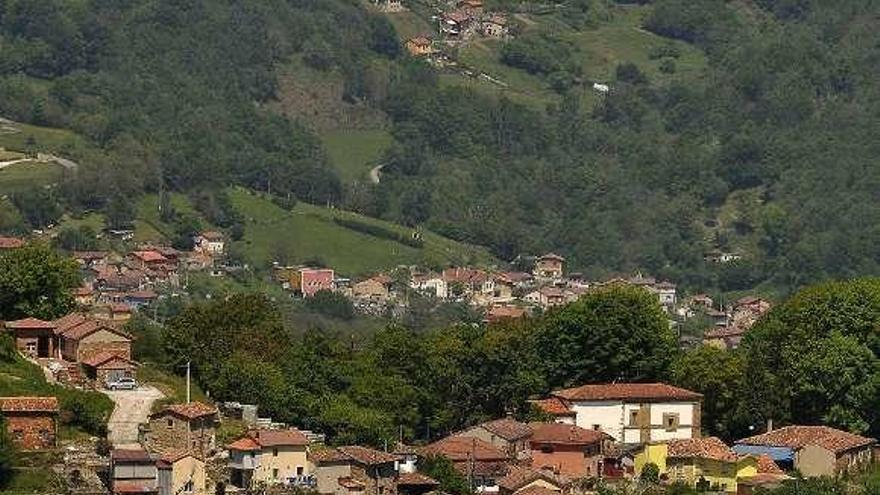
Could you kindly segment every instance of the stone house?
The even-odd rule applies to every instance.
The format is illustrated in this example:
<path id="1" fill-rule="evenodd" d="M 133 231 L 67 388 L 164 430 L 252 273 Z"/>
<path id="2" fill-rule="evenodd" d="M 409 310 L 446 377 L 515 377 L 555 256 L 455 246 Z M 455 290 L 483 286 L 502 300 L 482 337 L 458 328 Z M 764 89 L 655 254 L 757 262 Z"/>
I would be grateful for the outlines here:
<path id="1" fill-rule="evenodd" d="M 536 278 L 557 280 L 562 278 L 563 274 L 565 258 L 559 255 L 552 253 L 548 253 L 537 258 L 533 272 L 533 274 Z"/>
<path id="2" fill-rule="evenodd" d="M 507 453 L 488 442 L 479 438 L 453 435 L 439 440 L 422 448 L 419 457 L 441 456 L 450 460 L 458 473 L 464 477 L 472 479 L 478 491 L 498 491 L 498 481 L 507 474 L 510 460 Z"/>
<path id="3" fill-rule="evenodd" d="M 502 38 L 508 35 L 508 31 L 509 33 L 507 18 L 500 14 L 493 14 L 482 23 L 482 31 L 484 36 L 498 38 Z"/>
<path id="4" fill-rule="evenodd" d="M 417 273 L 412 275 L 410 283 L 410 287 L 422 293 L 438 299 L 446 299 L 448 296 L 448 286 L 446 281 L 439 274 L 433 273 Z"/>
<path id="5" fill-rule="evenodd" d="M 600 475 L 600 465 L 603 458 L 603 444 L 610 440 L 609 436 L 599 431 L 589 430 L 573 425 L 558 423 L 529 423 L 532 434 L 529 440 L 530 456 L 533 468 L 547 470 L 573 478 L 594 477 Z"/>
<path id="6" fill-rule="evenodd" d="M 215 437 L 218 420 L 218 412 L 216 408 L 200 402 L 193 402 L 186 404 L 176 404 L 167 406 L 150 416 L 149 422 L 141 431 L 142 443 L 148 447 L 152 452 L 164 453 L 174 451 L 189 451 L 200 458 L 205 458 L 215 449 Z"/>
<path id="7" fill-rule="evenodd" d="M 432 40 L 425 36 L 418 36 L 409 39 L 406 41 L 405 46 L 410 55 L 415 57 L 428 56 L 435 52 Z"/>
<path id="8" fill-rule="evenodd" d="M 300 268 L 291 277 L 290 285 L 293 290 L 304 297 L 311 297 L 319 291 L 324 290 L 332 291 L 334 288 L 333 282 L 335 278 L 334 270 L 322 268 Z"/>
<path id="9" fill-rule="evenodd" d="M 390 276 L 383 274 L 379 274 L 357 283 L 352 286 L 352 294 L 354 298 L 379 302 L 384 302 L 389 298 L 391 285 L 392 281 Z"/>
<path id="10" fill-rule="evenodd" d="M 311 472 L 307 458 L 308 454 L 309 439 L 300 431 L 295 429 L 281 430 L 265 430 L 253 430 L 226 447 L 229 452 L 228 467 L 230 471 L 230 483 L 237 488 L 246 489 L 252 488 L 256 484 L 268 484 L 309 485 Z"/>
<path id="11" fill-rule="evenodd" d="M 158 490 L 158 495 L 208 495 L 207 479 L 204 461 L 185 451 L 170 451 L 157 460 Z"/>
<path id="12" fill-rule="evenodd" d="M 81 362 L 86 372 L 87 377 L 99 383 L 106 383 L 111 380 L 115 381 L 121 378 L 134 376 L 137 364 L 133 361 L 124 357 L 111 352 L 101 352 L 101 353 L 90 356 Z"/>
<path id="13" fill-rule="evenodd" d="M 56 447 L 57 427 L 57 417 L 59 413 L 59 405 L 56 397 L 2 397 L 0 401 L 0 413 L 5 419 L 9 435 L 15 445 L 22 450 L 35 450 L 50 449 Z"/>
<path id="14" fill-rule="evenodd" d="M 517 466 L 510 469 L 506 475 L 498 481 L 499 491 L 502 495 L 522 495 L 528 493 L 537 488 L 550 491 L 548 493 L 556 493 L 561 492 L 567 488 L 570 483 L 568 479 L 558 475 L 548 470 L 536 469 L 524 466 Z"/>
<path id="15" fill-rule="evenodd" d="M 317 492 L 321 494 L 348 495 L 397 495 L 397 472 L 395 468 L 398 457 L 391 454 L 360 446 L 342 446 L 344 447 L 329 448 L 311 453 L 309 457 L 315 478 Z"/>
<path id="16" fill-rule="evenodd" d="M 510 418 L 503 418 L 482 423 L 457 433 L 456 436 L 477 438 L 490 444 L 504 452 L 509 459 L 516 459 L 529 450 L 529 439 L 533 432 L 529 425 Z"/>
<path id="17" fill-rule="evenodd" d="M 131 359 L 131 350 L 132 336 L 119 328 L 111 322 L 88 317 L 77 313 L 73 313 L 54 321 L 62 358 L 69 361 L 80 362 L 104 353 L 114 354 L 125 359 Z"/>
<path id="18" fill-rule="evenodd" d="M 194 241 L 194 251 L 200 252 L 214 256 L 223 254 L 225 249 L 225 243 L 223 234 L 216 231 L 204 231 L 195 236 Z"/>
<path id="19" fill-rule="evenodd" d="M 26 318 L 18 320 L 6 322 L 5 326 L 7 333 L 11 334 L 15 342 L 17 349 L 23 354 L 32 358 L 50 358 L 57 357 L 57 340 L 55 337 L 55 324 L 34 318 Z"/>

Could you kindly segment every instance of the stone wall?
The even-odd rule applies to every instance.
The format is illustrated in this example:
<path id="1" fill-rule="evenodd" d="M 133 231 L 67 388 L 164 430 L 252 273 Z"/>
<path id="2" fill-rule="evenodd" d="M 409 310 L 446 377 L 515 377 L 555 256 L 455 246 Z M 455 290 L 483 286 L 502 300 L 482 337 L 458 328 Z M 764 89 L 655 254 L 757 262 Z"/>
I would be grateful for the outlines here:
<path id="1" fill-rule="evenodd" d="M 56 443 L 56 429 L 54 416 L 43 414 L 32 413 L 17 415 L 7 414 L 6 419 L 8 431 L 13 441 L 19 448 L 27 450 L 34 450 L 54 448 Z"/>

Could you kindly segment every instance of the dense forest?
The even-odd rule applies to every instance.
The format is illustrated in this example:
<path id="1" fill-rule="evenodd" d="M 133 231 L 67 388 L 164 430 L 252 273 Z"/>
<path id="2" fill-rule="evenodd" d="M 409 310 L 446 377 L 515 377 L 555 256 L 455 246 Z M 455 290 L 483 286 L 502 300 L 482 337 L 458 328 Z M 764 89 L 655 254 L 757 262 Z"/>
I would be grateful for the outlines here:
<path id="1" fill-rule="evenodd" d="M 551 35 L 523 36 L 504 47 L 502 62 L 545 76 L 562 96 L 559 104 L 538 108 L 439 83 L 436 70 L 401 53 L 399 38 L 387 19 L 347 0 L 304 2 L 288 0 L 197 0 L 180 4 L 155 0 L 105 1 L 0 0 L 0 113 L 13 119 L 76 130 L 87 142 L 64 151 L 82 162 L 81 170 L 53 193 L 33 192 L 40 205 L 57 203 L 69 211 L 102 210 L 113 224 L 126 224 L 134 214 L 129 199 L 145 192 L 177 190 L 210 198 L 200 204 L 216 204 L 217 186 L 237 183 L 290 199 L 332 204 L 491 247 L 501 259 L 553 249 L 567 256 L 573 267 L 594 276 L 641 269 L 696 287 L 738 290 L 761 286 L 784 292 L 813 280 L 880 273 L 880 168 L 876 163 L 880 99 L 876 82 L 880 65 L 879 4 L 860 0 L 762 0 L 751 2 L 655 0 L 642 28 L 696 45 L 707 54 L 709 65 L 698 79 L 665 84 L 652 81 L 633 64 L 620 64 L 611 92 L 596 106 L 584 105 L 574 87 L 589 84 L 571 64 L 570 47 Z M 314 69 L 343 74 L 346 100 L 382 110 L 390 120 L 395 141 L 386 157 L 381 184 L 353 193 L 342 185 L 308 123 L 291 120 L 269 110 L 266 103 L 278 97 L 278 66 L 295 56 Z M 741 261 L 724 265 L 705 262 L 705 255 L 715 249 L 742 253 Z M 29 216 L 32 224 L 48 223 L 61 209 Z M 585 2 L 581 15 L 589 17 L 597 2 Z M 18 198 L 19 208 L 31 208 L 25 198 Z"/>

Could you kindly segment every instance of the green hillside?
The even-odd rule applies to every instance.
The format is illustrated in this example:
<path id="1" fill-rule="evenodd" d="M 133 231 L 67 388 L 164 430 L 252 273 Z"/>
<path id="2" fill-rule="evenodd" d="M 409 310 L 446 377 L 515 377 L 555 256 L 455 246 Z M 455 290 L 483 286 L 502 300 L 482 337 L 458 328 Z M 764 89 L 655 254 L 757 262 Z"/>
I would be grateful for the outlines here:
<path id="1" fill-rule="evenodd" d="M 230 194 L 233 205 L 245 216 L 245 236 L 243 241 L 236 243 L 248 261 L 259 267 L 268 265 L 273 261 L 292 263 L 319 260 L 334 268 L 341 273 L 351 275 L 364 274 L 405 264 L 443 265 L 465 263 L 490 263 L 494 260 L 485 249 L 459 243 L 429 232 L 423 233 L 424 247 L 417 248 L 351 230 L 334 222 L 334 218 L 355 219 L 367 224 L 380 226 L 406 236 L 411 233 L 410 229 L 353 213 L 314 206 L 301 202 L 291 211 L 286 211 L 263 197 L 242 189 L 233 189 Z"/>

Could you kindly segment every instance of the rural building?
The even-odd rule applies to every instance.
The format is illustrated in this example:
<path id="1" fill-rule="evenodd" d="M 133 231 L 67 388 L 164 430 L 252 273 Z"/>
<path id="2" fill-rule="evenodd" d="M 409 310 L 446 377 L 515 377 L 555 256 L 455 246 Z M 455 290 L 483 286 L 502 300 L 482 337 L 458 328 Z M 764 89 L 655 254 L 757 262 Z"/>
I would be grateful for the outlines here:
<path id="1" fill-rule="evenodd" d="M 611 436 L 615 441 L 623 443 L 643 443 L 700 437 L 702 394 L 661 383 L 613 383 L 588 385 L 556 391 L 551 394 L 575 414 L 575 424 L 585 429 L 601 431 Z"/>
<path id="2" fill-rule="evenodd" d="M 435 52 L 432 40 L 425 36 L 417 36 L 406 41 L 405 46 L 410 55 L 417 57 L 424 56 L 429 56 Z"/>
<path id="3" fill-rule="evenodd" d="M 533 434 L 529 425 L 509 418 L 503 418 L 482 423 L 457 433 L 456 436 L 477 438 L 490 444 L 504 453 L 511 459 L 516 459 L 518 454 L 527 452 L 529 448 L 529 437 Z"/>
<path id="4" fill-rule="evenodd" d="M 207 479 L 204 461 L 185 451 L 167 452 L 157 461 L 158 489 L 158 495 L 207 495 Z"/>
<path id="5" fill-rule="evenodd" d="M 507 18 L 500 14 L 494 14 L 482 23 L 482 31 L 484 36 L 498 38 L 503 38 L 509 34 Z"/>
<path id="6" fill-rule="evenodd" d="M 558 423 L 529 423 L 532 432 L 529 442 L 530 456 L 533 468 L 547 470 L 573 478 L 594 477 L 599 475 L 603 449 L 603 443 L 611 439 L 606 434 L 599 431 L 589 430 L 573 425 Z"/>
<path id="7" fill-rule="evenodd" d="M 225 250 L 225 241 L 222 233 L 215 231 L 204 231 L 195 236 L 194 241 L 194 251 L 195 251 L 214 256 L 222 255 Z"/>
<path id="8" fill-rule="evenodd" d="M 23 354 L 32 358 L 52 358 L 57 357 L 57 340 L 55 337 L 55 324 L 51 322 L 41 320 L 34 318 L 26 318 L 18 320 L 6 322 L 5 326 L 7 333 L 11 334 L 15 342 L 17 349 Z"/>
<path id="9" fill-rule="evenodd" d="M 490 296 L 494 293 L 495 287 L 495 279 L 486 272 L 482 270 L 464 267 L 456 267 L 444 270 L 441 276 L 446 283 L 448 288 L 448 293 L 450 297 L 456 297 L 461 296 L 468 297 L 476 295 Z"/>
<path id="10" fill-rule="evenodd" d="M 330 291 L 334 289 L 333 281 L 335 277 L 333 269 L 313 268 L 302 268 L 293 273 L 291 280 L 291 288 L 300 294 L 304 297 L 311 297 L 319 291 L 324 290 Z"/>
<path id="11" fill-rule="evenodd" d="M 115 381 L 121 378 L 134 376 L 136 367 L 136 362 L 111 352 L 102 352 L 91 356 L 81 362 L 86 372 L 87 377 L 99 383 L 105 383 L 111 380 Z"/>
<path id="12" fill-rule="evenodd" d="M 788 426 L 743 439 L 736 442 L 734 449 L 738 454 L 765 454 L 784 467 L 797 470 L 806 477 L 833 476 L 859 471 L 872 462 L 873 450 L 877 444 L 876 440 L 825 426 Z"/>
<path id="13" fill-rule="evenodd" d="M 159 495 L 157 459 L 151 456 L 147 451 L 140 449 L 113 449 L 110 456 L 110 481 L 112 493 L 116 495 L 138 494 Z"/>
<path id="14" fill-rule="evenodd" d="M 379 274 L 357 283 L 352 286 L 352 294 L 354 298 L 379 302 L 383 302 L 389 299 L 392 280 L 388 275 L 383 274 Z"/>
<path id="15" fill-rule="evenodd" d="M 126 258 L 127 262 L 131 263 L 135 267 L 141 269 L 159 269 L 165 266 L 169 261 L 168 259 L 156 250 L 143 250 L 139 251 L 132 251 Z"/>
<path id="16" fill-rule="evenodd" d="M 526 310 L 517 306 L 501 305 L 494 305 L 487 310 L 485 322 L 490 323 L 494 323 L 506 320 L 518 320 L 526 317 Z"/>
<path id="17" fill-rule="evenodd" d="M 545 279 L 561 279 L 563 276 L 565 258 L 553 253 L 549 253 L 537 258 L 533 272 L 533 274 L 536 278 Z"/>
<path id="18" fill-rule="evenodd" d="M 25 241 L 19 238 L 14 237 L 10 237 L 0 236 L 0 250 L 7 250 L 19 248 L 25 245 Z"/>
<path id="19" fill-rule="evenodd" d="M 57 430 L 57 417 L 59 413 L 58 399 L 54 397 L 1 397 L 0 402 L 0 410 L 6 422 L 7 431 L 14 444 L 22 450 L 38 450 L 54 448 L 56 444 Z"/>
<path id="20" fill-rule="evenodd" d="M 771 309 L 772 303 L 764 299 L 751 296 L 747 296 L 738 300 L 734 303 L 731 315 L 731 326 L 735 326 L 747 329 L 751 327 L 758 319 Z"/>
<path id="21" fill-rule="evenodd" d="M 567 479 L 552 472 L 552 471 L 521 466 L 517 466 L 510 469 L 505 476 L 498 480 L 499 491 L 502 495 L 506 495 L 536 493 L 534 494 L 543 493 L 556 494 L 563 491 L 568 487 L 569 483 Z M 536 489 L 546 490 L 550 492 L 532 492 Z"/>
<path id="22" fill-rule="evenodd" d="M 218 413 L 217 409 L 201 402 L 192 402 L 187 404 L 177 404 L 167 406 L 150 416 L 149 424 L 142 430 L 143 442 L 153 452 L 163 453 L 174 451 L 189 451 L 202 458 L 206 458 L 215 446 L 215 436 L 218 419 Z"/>
<path id="23" fill-rule="evenodd" d="M 317 492 L 323 494 L 346 495 L 396 495 L 397 491 L 395 466 L 398 459 L 395 455 L 360 446 L 342 446 L 344 447 L 329 448 L 311 453 L 310 459 L 315 477 Z"/>
<path id="24" fill-rule="evenodd" d="M 751 456 L 739 456 L 721 440 L 715 437 L 671 440 L 666 443 L 657 443 L 645 445 L 643 450 L 636 457 L 636 472 L 640 473 L 646 464 L 653 463 L 658 466 L 661 475 L 666 475 L 670 481 L 682 483 L 698 489 L 730 493 L 736 493 L 738 479 L 752 477 L 758 474 L 758 458 Z"/>
<path id="25" fill-rule="evenodd" d="M 424 474 L 413 471 L 399 474 L 397 480 L 397 490 L 400 495 L 424 495 L 430 492 L 435 492 L 439 484 L 436 480 Z"/>
<path id="26" fill-rule="evenodd" d="M 736 349 L 740 344 L 746 332 L 745 329 L 735 326 L 724 326 L 715 328 L 705 331 L 703 339 L 703 344 L 705 345 L 728 350 Z"/>
<path id="27" fill-rule="evenodd" d="M 574 425 L 575 424 L 576 412 L 571 408 L 569 403 L 558 397 L 552 396 L 544 399 L 532 400 L 528 401 L 532 406 L 553 417 L 555 422 Z"/>
<path id="28" fill-rule="evenodd" d="M 279 483 L 301 485 L 307 485 L 311 473 L 307 459 L 309 440 L 303 433 L 295 429 L 287 430 L 253 430 L 244 437 L 227 446 L 229 453 L 228 466 L 230 470 L 230 481 L 233 486 L 244 489 L 252 488 L 256 484 L 274 484 Z"/>
<path id="29" fill-rule="evenodd" d="M 448 296 L 448 285 L 441 275 L 434 273 L 413 274 L 410 284 L 410 287 L 422 293 L 438 299 L 446 299 Z"/>
<path id="30" fill-rule="evenodd" d="M 108 353 L 117 355 L 125 359 L 131 359 L 131 350 L 132 336 L 110 322 L 88 317 L 78 313 L 72 313 L 54 321 L 61 349 L 61 356 L 66 360 L 76 362 L 82 362 L 100 354 Z"/>
<path id="31" fill-rule="evenodd" d="M 420 457 L 441 456 L 450 460 L 460 475 L 471 478 L 478 491 L 498 491 L 498 481 L 508 473 L 508 454 L 485 440 L 475 437 L 449 436 L 426 446 L 421 449 Z"/>

